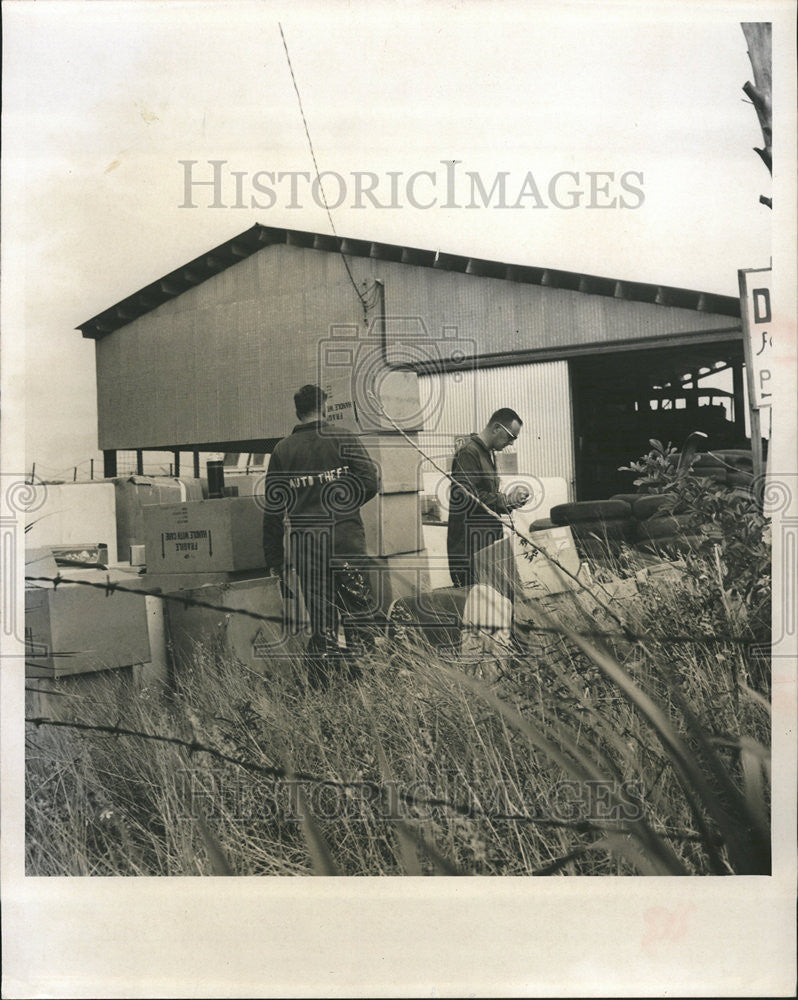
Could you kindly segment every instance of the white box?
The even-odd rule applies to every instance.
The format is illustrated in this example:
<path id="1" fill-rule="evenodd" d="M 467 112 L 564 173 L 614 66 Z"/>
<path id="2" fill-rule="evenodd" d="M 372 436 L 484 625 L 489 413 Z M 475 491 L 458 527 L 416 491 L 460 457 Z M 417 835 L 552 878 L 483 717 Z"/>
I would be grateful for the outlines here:
<path id="1" fill-rule="evenodd" d="M 377 466 L 380 474 L 380 492 L 384 494 L 394 493 L 417 492 L 421 487 L 421 467 L 422 459 L 420 454 L 412 444 L 400 434 L 362 434 L 359 439 Z M 417 441 L 417 435 L 409 435 L 413 441 Z"/>
<path id="2" fill-rule="evenodd" d="M 428 558 L 430 582 L 432 589 L 449 588 L 453 586 L 449 570 L 447 547 L 447 526 L 423 524 L 423 536 L 425 548 L 428 554 Z"/>
<path id="3" fill-rule="evenodd" d="M 131 561 L 131 547 L 145 544 L 143 508 L 154 505 L 190 502 L 203 500 L 202 480 L 188 477 L 145 477 L 137 476 L 119 477 L 114 480 L 116 492 L 116 515 L 118 556 L 120 560 Z"/>
<path id="4" fill-rule="evenodd" d="M 415 372 L 391 370 L 386 367 L 379 372 L 379 377 L 368 378 L 374 371 L 364 371 L 364 377 L 360 378 L 355 358 L 352 375 L 341 376 L 333 374 L 325 380 L 322 387 L 327 394 L 327 420 L 333 425 L 356 432 L 395 431 L 396 425 L 404 431 L 417 431 L 422 428 L 423 418 L 418 385 L 418 377 Z M 377 395 L 377 403 L 369 396 L 368 391 L 372 383 Z"/>
<path id="5" fill-rule="evenodd" d="M 414 492 L 377 495 L 360 509 L 365 531 L 366 549 L 369 555 L 380 556 L 390 556 L 395 554 L 420 551 L 424 546 L 420 509 L 419 493 Z"/>
<path id="6" fill-rule="evenodd" d="M 578 575 L 580 568 L 580 560 L 568 526 L 537 531 L 528 536 L 529 544 L 524 544 L 517 534 L 510 534 L 483 549 L 477 554 L 476 563 L 479 580 L 493 587 L 504 596 L 514 595 L 519 598 L 535 598 L 581 588 L 581 584 L 573 580 L 568 574 Z M 546 556 L 552 556 L 568 572 L 564 572 Z"/>
<path id="7" fill-rule="evenodd" d="M 521 583 L 523 593 L 527 596 L 560 593 L 567 590 L 579 589 L 579 585 L 568 574 L 578 575 L 580 568 L 580 560 L 569 526 L 536 531 L 529 534 L 530 544 L 524 546 L 517 535 L 512 535 L 510 540 L 517 570 Z M 553 557 L 568 573 L 563 572 L 546 555 Z"/>
<path id="8" fill-rule="evenodd" d="M 60 677 L 65 675 L 100 671 L 150 662 L 152 658 L 145 596 L 118 591 L 107 594 L 102 587 L 108 580 L 128 588 L 139 586 L 137 577 L 116 569 L 102 570 L 71 569 L 63 571 L 66 578 L 101 585 L 97 587 L 65 582 L 54 586 L 41 583 L 25 588 L 26 676 Z"/>
<path id="9" fill-rule="evenodd" d="M 375 600 L 383 612 L 387 612 L 392 602 L 402 597 L 417 597 L 419 593 L 428 592 L 431 588 L 427 552 L 420 551 L 370 559 L 367 575 Z"/>
<path id="10" fill-rule="evenodd" d="M 166 602 L 168 632 L 178 671 L 193 660 L 199 652 L 215 650 L 241 661 L 249 668 L 259 673 L 276 671 L 286 674 L 291 671 L 294 659 L 301 652 L 302 640 L 291 634 L 290 622 L 280 589 L 280 581 L 275 577 L 262 577 L 236 582 L 199 586 L 180 595 L 222 607 L 222 611 L 170 601 Z M 248 615 L 234 613 L 241 610 L 264 616 L 267 620 L 259 620 Z"/>

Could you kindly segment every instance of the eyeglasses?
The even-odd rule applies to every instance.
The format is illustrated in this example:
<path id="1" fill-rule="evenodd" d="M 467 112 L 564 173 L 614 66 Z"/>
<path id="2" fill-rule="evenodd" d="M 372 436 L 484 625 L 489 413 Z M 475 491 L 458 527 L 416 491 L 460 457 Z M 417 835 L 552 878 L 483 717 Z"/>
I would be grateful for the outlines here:
<path id="1" fill-rule="evenodd" d="M 511 441 L 515 441 L 518 439 L 518 435 L 513 433 L 502 424 L 499 422 L 496 423 L 500 426 L 508 435 Z"/>

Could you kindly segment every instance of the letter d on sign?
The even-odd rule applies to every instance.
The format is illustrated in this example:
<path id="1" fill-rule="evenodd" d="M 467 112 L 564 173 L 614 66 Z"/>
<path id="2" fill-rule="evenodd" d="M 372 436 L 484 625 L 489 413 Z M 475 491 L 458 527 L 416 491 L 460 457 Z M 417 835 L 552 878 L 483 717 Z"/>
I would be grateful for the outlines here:
<path id="1" fill-rule="evenodd" d="M 770 288 L 757 288 L 752 291 L 753 311 L 754 324 L 766 323 L 770 323 L 772 317 L 771 313 L 770 292 Z"/>

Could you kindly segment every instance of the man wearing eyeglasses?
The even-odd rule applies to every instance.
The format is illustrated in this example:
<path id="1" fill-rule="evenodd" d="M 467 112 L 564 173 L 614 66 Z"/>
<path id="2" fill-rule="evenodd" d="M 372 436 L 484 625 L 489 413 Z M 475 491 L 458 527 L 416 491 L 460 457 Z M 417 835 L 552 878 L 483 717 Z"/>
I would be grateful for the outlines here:
<path id="1" fill-rule="evenodd" d="M 502 523 L 476 502 L 475 498 L 496 514 L 505 514 L 525 503 L 530 493 L 522 487 L 518 487 L 508 495 L 500 491 L 494 453 L 503 450 L 517 439 L 523 423 L 518 414 L 510 408 L 501 408 L 493 413 L 484 429 L 471 437 L 456 453 L 453 460 L 451 474 L 454 481 L 451 486 L 447 538 L 447 549 L 450 573 L 454 586 L 461 587 L 471 586 L 477 582 L 474 561 L 477 551 L 503 537 Z"/>

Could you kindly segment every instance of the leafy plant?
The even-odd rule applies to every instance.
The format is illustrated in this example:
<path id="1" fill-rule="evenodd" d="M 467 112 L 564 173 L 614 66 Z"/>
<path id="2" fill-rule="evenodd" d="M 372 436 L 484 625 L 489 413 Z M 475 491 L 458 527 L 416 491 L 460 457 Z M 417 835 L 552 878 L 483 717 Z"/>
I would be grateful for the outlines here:
<path id="1" fill-rule="evenodd" d="M 652 450 L 636 461 L 631 461 L 629 465 L 620 467 L 618 471 L 628 471 L 637 473 L 638 477 L 634 481 L 635 486 L 644 488 L 643 492 L 652 493 L 665 493 L 677 477 L 678 451 L 670 442 L 666 446 L 656 439 L 649 439 Z"/>
<path id="2" fill-rule="evenodd" d="M 692 468 L 678 470 L 678 452 L 673 447 L 652 439 L 650 452 L 623 469 L 639 473 L 634 485 L 644 487 L 647 492 L 663 494 L 665 501 L 659 516 L 678 513 L 687 519 L 685 528 L 694 539 L 693 544 L 682 552 L 687 579 L 691 582 L 692 612 L 709 629 L 733 633 L 736 638 L 747 638 L 753 647 L 768 645 L 770 638 L 771 599 L 771 549 L 770 526 L 762 512 L 758 496 L 753 488 L 734 487 L 699 474 Z M 758 687 L 767 687 L 761 661 L 747 665 Z"/>

